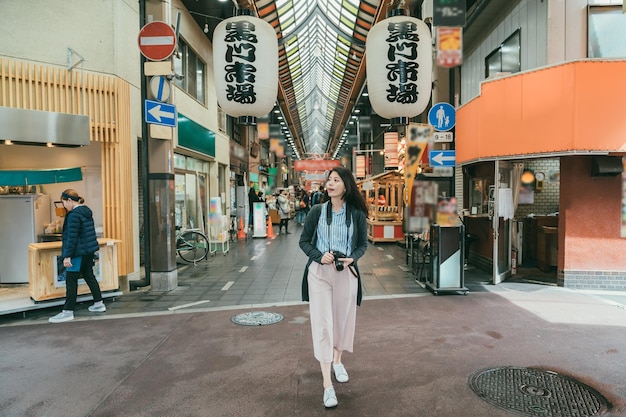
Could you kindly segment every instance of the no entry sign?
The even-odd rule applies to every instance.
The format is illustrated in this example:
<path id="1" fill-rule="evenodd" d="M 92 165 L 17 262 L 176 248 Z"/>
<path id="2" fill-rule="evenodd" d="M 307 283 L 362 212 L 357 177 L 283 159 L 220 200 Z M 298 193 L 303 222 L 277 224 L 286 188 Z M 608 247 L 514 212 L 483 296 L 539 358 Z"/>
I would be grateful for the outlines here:
<path id="1" fill-rule="evenodd" d="M 147 24 L 140 30 L 138 38 L 138 43 L 141 53 L 148 59 L 154 61 L 161 61 L 169 57 L 173 52 L 176 46 L 176 36 L 174 31 L 167 23 L 156 21 Z"/>

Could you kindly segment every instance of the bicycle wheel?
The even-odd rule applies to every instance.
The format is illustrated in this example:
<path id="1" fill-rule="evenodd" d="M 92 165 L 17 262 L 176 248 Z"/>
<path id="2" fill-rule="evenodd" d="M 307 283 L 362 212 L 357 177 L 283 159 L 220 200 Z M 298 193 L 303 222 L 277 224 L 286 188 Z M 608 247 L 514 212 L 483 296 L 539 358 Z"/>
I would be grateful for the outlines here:
<path id="1" fill-rule="evenodd" d="M 177 251 L 179 256 L 184 260 L 191 263 L 196 263 L 206 258 L 209 251 L 209 243 L 207 237 L 203 234 L 196 231 L 188 231 L 183 233 L 177 243 Z"/>

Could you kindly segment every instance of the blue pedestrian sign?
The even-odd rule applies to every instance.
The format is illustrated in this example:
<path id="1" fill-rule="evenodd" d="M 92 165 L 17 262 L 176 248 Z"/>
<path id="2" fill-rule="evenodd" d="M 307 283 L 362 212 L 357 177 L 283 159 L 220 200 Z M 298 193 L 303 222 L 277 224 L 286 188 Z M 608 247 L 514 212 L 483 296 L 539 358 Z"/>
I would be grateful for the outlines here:
<path id="1" fill-rule="evenodd" d="M 162 103 L 156 101 L 146 100 L 145 103 L 145 119 L 146 123 L 175 127 L 177 123 L 177 114 L 176 107 L 170 104 Z"/>
<path id="2" fill-rule="evenodd" d="M 429 165 L 432 167 L 452 167 L 456 165 L 456 150 L 430 150 L 429 153 Z"/>
<path id="3" fill-rule="evenodd" d="M 449 131 L 455 126 L 456 122 L 456 111 L 454 107 L 448 103 L 442 102 L 433 105 L 428 114 L 428 118 L 429 124 L 433 126 L 436 131 Z"/>

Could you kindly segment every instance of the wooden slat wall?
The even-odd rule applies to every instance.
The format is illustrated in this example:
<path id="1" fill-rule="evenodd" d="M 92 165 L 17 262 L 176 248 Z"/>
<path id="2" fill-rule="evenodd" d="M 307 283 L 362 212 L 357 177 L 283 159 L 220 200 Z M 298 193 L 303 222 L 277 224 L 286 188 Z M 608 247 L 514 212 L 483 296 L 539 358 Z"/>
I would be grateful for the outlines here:
<path id="1" fill-rule="evenodd" d="M 116 77 L 91 73 L 81 70 L 68 71 L 62 68 L 5 59 L 0 59 L 0 106 L 43 111 L 89 115 L 91 124 L 90 141 L 100 143 L 102 159 L 101 163 L 103 191 L 103 232 L 105 237 L 121 240 L 118 252 L 118 272 L 121 277 L 134 271 L 132 208 L 132 178 L 130 86 L 127 82 Z"/>

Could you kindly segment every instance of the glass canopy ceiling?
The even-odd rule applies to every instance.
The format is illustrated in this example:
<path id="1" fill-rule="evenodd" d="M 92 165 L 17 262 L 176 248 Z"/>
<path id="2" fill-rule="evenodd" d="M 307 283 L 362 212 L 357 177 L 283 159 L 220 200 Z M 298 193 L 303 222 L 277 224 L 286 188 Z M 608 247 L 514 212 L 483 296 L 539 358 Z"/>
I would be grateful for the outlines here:
<path id="1" fill-rule="evenodd" d="M 353 108 L 362 91 L 364 80 L 364 59 L 365 43 L 368 31 L 381 17 L 380 5 L 385 1 L 375 0 L 262 0 L 254 2 L 259 17 L 275 27 L 279 44 L 279 105 L 284 118 L 282 128 L 288 143 L 294 148 L 297 158 L 306 158 L 312 155 L 327 155 L 333 157 Z"/>

